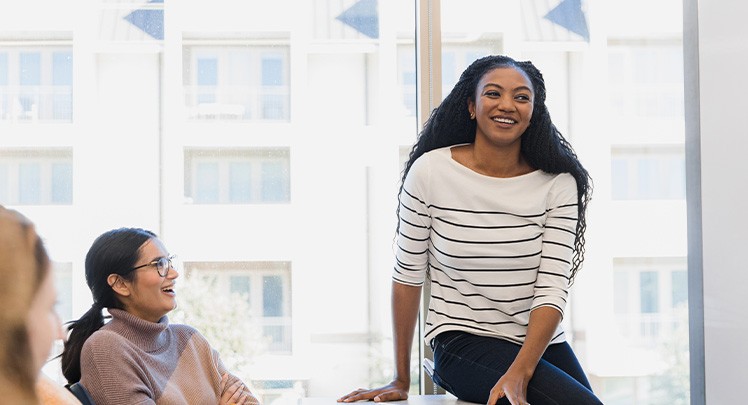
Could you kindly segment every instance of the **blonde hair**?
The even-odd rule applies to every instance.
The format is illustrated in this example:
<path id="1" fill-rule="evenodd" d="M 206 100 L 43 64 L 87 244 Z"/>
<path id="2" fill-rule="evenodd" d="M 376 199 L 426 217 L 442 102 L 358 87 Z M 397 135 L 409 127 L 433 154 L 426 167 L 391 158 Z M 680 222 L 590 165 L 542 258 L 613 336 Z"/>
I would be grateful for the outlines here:
<path id="1" fill-rule="evenodd" d="M 37 404 L 37 399 L 34 390 L 34 385 L 39 370 L 33 370 L 29 340 L 26 324 L 28 313 L 35 294 L 48 267 L 49 259 L 33 224 L 24 216 L 16 211 L 0 207 L 0 390 L 3 394 L 3 402 L 23 404 Z"/>

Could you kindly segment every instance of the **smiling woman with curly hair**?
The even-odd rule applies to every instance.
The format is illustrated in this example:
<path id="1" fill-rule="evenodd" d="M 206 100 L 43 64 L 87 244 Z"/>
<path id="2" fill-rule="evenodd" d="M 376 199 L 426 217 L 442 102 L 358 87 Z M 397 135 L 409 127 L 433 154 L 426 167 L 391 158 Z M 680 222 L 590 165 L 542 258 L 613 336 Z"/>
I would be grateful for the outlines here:
<path id="1" fill-rule="evenodd" d="M 454 88 L 430 116 L 411 151 L 404 170 L 400 189 L 392 295 L 396 373 L 392 382 L 381 388 L 356 390 L 339 399 L 345 403 L 369 398 L 378 401 L 407 399 L 410 382 L 410 354 L 423 283 L 430 283 L 429 309 L 426 315 L 425 340 L 434 351 L 434 381 L 462 400 L 487 404 L 600 404 L 567 340 L 561 324 L 569 289 L 584 259 L 586 212 L 592 188 L 591 179 L 569 143 L 554 126 L 545 103 L 546 89 L 542 73 L 530 62 L 519 61 L 499 54 L 476 59 L 462 74 Z"/>

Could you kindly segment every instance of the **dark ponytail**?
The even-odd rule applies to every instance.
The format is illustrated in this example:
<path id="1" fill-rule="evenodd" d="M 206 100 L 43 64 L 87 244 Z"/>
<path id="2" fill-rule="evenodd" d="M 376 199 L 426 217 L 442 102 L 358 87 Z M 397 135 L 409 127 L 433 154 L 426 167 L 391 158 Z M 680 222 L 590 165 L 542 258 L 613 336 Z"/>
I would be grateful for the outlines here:
<path id="1" fill-rule="evenodd" d="M 81 352 L 85 341 L 105 324 L 105 318 L 101 311 L 106 308 L 124 309 L 107 280 L 110 274 L 116 274 L 127 280 L 131 280 L 135 277 L 132 270 L 139 257 L 140 248 L 149 240 L 156 237 L 153 232 L 138 228 L 120 228 L 106 232 L 98 237 L 94 242 L 86 255 L 85 266 L 86 281 L 92 293 L 94 302 L 90 309 L 79 319 L 68 323 L 70 332 L 61 357 L 61 364 L 63 374 L 70 384 L 77 382 L 81 379 Z"/>
<path id="2" fill-rule="evenodd" d="M 80 356 L 83 344 L 90 336 L 104 325 L 104 317 L 102 313 L 102 308 L 98 303 L 94 303 L 91 307 L 82 317 L 75 321 L 67 322 L 71 331 L 64 346 L 64 350 L 61 357 L 62 372 L 65 377 L 71 384 L 79 381 L 81 376 L 80 363 Z"/>

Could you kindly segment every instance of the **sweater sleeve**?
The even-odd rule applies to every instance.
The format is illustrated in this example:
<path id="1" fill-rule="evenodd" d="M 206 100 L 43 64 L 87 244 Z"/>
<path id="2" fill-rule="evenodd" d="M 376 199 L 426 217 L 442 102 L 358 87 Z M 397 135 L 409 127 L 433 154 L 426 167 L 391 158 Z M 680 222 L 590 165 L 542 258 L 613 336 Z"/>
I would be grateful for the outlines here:
<path id="1" fill-rule="evenodd" d="M 228 370 L 223 363 L 218 352 L 211 347 L 212 356 L 214 364 L 219 374 L 219 386 L 220 384 L 220 380 L 224 374 L 228 374 L 228 379 L 223 391 L 221 392 L 219 396 L 222 396 L 232 385 L 238 381 L 240 381 L 244 384 L 245 388 L 250 394 L 250 404 L 255 405 L 261 404 L 254 394 L 250 391 L 249 386 L 245 383 L 238 377 L 230 372 Z M 200 336 L 205 342 L 210 347 L 204 337 L 201 334 Z"/>
<path id="2" fill-rule="evenodd" d="M 146 385 L 147 375 L 143 367 L 131 353 L 124 338 L 118 334 L 104 331 L 99 331 L 91 336 L 84 344 L 81 354 L 81 368 L 82 374 L 81 383 L 88 391 L 96 404 L 123 405 L 155 404 L 153 389 Z"/>
<path id="3" fill-rule="evenodd" d="M 577 189 L 575 179 L 569 174 L 560 174 L 549 191 L 547 206 L 547 216 L 544 231 L 540 266 L 535 287 L 535 295 L 532 306 L 532 310 L 542 306 L 549 306 L 555 308 L 563 315 L 567 300 L 578 214 Z"/>
<path id="4" fill-rule="evenodd" d="M 421 286 L 425 281 L 428 263 L 429 236 L 431 229 L 431 218 L 428 205 L 426 191 L 429 178 L 428 161 L 426 156 L 422 156 L 414 162 L 405 179 L 399 198 L 399 219 L 398 232 L 396 236 L 395 253 L 395 263 L 393 275 L 393 280 L 399 283 L 416 286 Z"/>

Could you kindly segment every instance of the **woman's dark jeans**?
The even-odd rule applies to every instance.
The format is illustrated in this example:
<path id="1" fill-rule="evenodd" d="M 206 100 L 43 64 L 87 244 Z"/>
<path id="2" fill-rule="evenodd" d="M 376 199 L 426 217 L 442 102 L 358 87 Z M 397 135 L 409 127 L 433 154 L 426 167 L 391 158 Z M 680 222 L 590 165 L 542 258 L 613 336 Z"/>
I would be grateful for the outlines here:
<path id="1" fill-rule="evenodd" d="M 431 343 L 434 354 L 434 381 L 440 386 L 460 399 L 471 402 L 486 404 L 492 388 L 513 362 L 521 346 L 515 343 L 496 338 L 479 336 L 459 331 L 450 331 L 439 334 Z M 582 368 L 567 342 L 549 345 L 542 357 L 528 386 L 527 399 L 531 405 L 572 405 L 603 404 L 594 394 Z M 510 404 L 506 398 L 502 398 L 497 404 Z"/>

